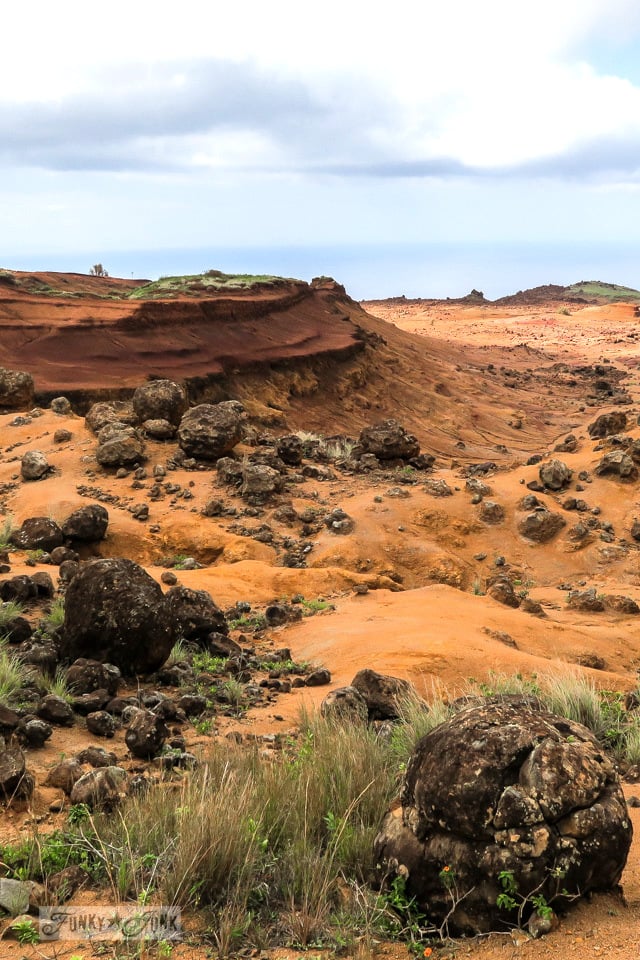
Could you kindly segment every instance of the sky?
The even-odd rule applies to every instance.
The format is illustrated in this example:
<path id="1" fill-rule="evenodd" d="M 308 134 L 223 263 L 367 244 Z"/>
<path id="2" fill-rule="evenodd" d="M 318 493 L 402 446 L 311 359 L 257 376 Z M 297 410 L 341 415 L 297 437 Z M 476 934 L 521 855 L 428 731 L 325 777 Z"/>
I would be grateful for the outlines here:
<path id="1" fill-rule="evenodd" d="M 619 262 L 622 276 L 600 278 L 640 286 L 640 4 L 635 0 L 484 0 L 308 1 L 212 0 L 113 0 L 100 6 L 64 0 L 57 3 L 25 1 L 3 8 L 0 76 L 0 265 L 14 268 L 87 270 L 97 259 L 115 272 L 166 272 L 172 256 L 182 269 L 206 269 L 219 263 L 200 263 L 205 249 L 254 272 L 260 258 L 310 270 L 315 249 L 320 263 L 341 264 L 349 279 L 349 262 L 363 262 L 372 250 L 371 295 L 379 292 L 383 250 L 396 263 L 406 249 L 495 253 L 493 268 L 508 249 L 590 250 L 594 269 Z M 366 272 L 354 282 L 366 286 Z"/>

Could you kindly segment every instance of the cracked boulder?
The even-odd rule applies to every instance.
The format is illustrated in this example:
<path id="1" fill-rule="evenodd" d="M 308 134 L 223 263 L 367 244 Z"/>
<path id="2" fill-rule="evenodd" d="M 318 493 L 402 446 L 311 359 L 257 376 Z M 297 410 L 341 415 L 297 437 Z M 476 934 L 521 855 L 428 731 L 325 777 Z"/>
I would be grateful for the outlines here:
<path id="1" fill-rule="evenodd" d="M 616 888 L 625 865 L 632 838 L 632 827 L 616 770 L 589 729 L 539 709 L 529 699 L 514 697 L 491 700 L 464 708 L 419 741 L 407 767 L 400 804 L 387 813 L 375 842 L 375 857 L 381 883 L 391 884 L 395 877 L 404 877 L 406 894 L 436 925 L 447 919 L 450 934 L 489 932 L 527 921 L 535 909 L 530 897 L 541 895 L 555 909 L 591 891 Z M 496 902 L 503 890 L 498 876 L 505 870 L 510 875 L 519 899 L 525 901 L 522 913 Z"/>

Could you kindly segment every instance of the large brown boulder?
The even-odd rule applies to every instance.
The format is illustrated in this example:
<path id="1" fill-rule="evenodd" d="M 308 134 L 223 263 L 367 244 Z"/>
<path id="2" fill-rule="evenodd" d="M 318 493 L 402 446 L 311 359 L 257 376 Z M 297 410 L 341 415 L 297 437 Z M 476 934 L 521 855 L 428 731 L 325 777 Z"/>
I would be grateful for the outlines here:
<path id="1" fill-rule="evenodd" d="M 62 657 L 74 660 L 80 657 L 89 657 L 100 662 L 114 664 L 126 675 L 150 673 L 159 668 L 166 661 L 174 641 L 175 626 L 171 611 L 159 585 L 139 566 L 129 559 L 112 558 L 95 561 L 83 567 L 68 585 L 65 604 L 65 615 L 60 652 Z"/>
<path id="2" fill-rule="evenodd" d="M 556 491 L 560 490 L 569 484 L 572 476 L 572 472 L 563 461 L 557 459 L 554 459 L 542 464 L 539 469 L 539 475 L 540 481 L 545 488 L 551 490 Z"/>
<path id="3" fill-rule="evenodd" d="M 615 450 L 605 454 L 595 468 L 594 473 L 598 476 L 616 476 L 625 481 L 635 481 L 638 477 L 638 470 L 634 462 L 633 458 L 622 450 Z"/>
<path id="4" fill-rule="evenodd" d="M 537 543 L 546 543 L 552 539 L 566 526 L 566 522 L 562 515 L 543 509 L 537 509 L 522 519 L 518 525 L 518 531 L 524 537 Z"/>
<path id="5" fill-rule="evenodd" d="M 28 372 L 10 370 L 5 368 L 0 368 L 0 409 L 28 409 L 32 407 L 34 402 L 34 382 L 32 377 Z"/>
<path id="6" fill-rule="evenodd" d="M 151 420 L 164 420 L 177 426 L 188 407 L 187 395 L 183 387 L 172 381 L 164 379 L 147 382 L 136 389 L 133 396 L 133 408 L 140 423 Z"/>
<path id="7" fill-rule="evenodd" d="M 137 432 L 133 427 L 120 424 L 103 426 L 99 436 L 100 442 L 96 452 L 96 461 L 103 466 L 110 467 L 126 466 L 142 462 L 146 459 L 145 444 Z"/>
<path id="8" fill-rule="evenodd" d="M 613 411 L 608 413 L 604 413 L 598 416 L 595 421 L 588 426 L 588 432 L 591 438 L 598 439 L 617 434 L 625 430 L 627 426 L 627 419 L 626 414 L 622 411 Z"/>
<path id="9" fill-rule="evenodd" d="M 353 679 L 350 686 L 356 690 L 364 700 L 367 706 L 369 719 L 374 720 L 396 719 L 400 716 L 402 700 L 410 696 L 413 688 L 409 682 L 403 679 L 381 674 L 371 669 L 363 669 L 358 672 Z"/>
<path id="10" fill-rule="evenodd" d="M 418 741 L 406 771 L 400 806 L 387 815 L 375 842 L 375 855 L 381 879 L 390 884 L 396 876 L 404 877 L 406 894 L 436 925 L 446 920 L 449 933 L 479 933 L 526 921 L 535 908 L 530 898 L 523 908 L 523 915 L 497 902 L 503 890 L 499 874 L 510 876 L 518 901 L 540 895 L 554 907 L 596 889 L 610 889 L 618 884 L 630 848 L 632 828 L 615 768 L 589 730 L 580 725 L 538 709 L 528 700 L 515 698 L 466 707 Z"/>
<path id="11" fill-rule="evenodd" d="M 100 402 L 93 404 L 86 414 L 85 421 L 88 428 L 96 434 L 107 424 L 117 422 L 129 425 L 135 425 L 138 421 L 131 401 L 112 401 L 110 402 Z"/>
<path id="12" fill-rule="evenodd" d="M 417 456 L 420 452 L 419 443 L 415 436 L 407 432 L 403 426 L 394 419 L 390 419 L 362 429 L 359 439 L 359 443 L 365 453 L 371 453 L 380 460 L 402 459 L 407 460 Z"/>
<path id="13" fill-rule="evenodd" d="M 206 460 L 216 460 L 232 450 L 242 437 L 242 405 L 236 401 L 226 401 L 216 404 L 201 404 L 193 407 L 185 413 L 180 422 L 177 435 L 179 445 L 188 456 Z"/>

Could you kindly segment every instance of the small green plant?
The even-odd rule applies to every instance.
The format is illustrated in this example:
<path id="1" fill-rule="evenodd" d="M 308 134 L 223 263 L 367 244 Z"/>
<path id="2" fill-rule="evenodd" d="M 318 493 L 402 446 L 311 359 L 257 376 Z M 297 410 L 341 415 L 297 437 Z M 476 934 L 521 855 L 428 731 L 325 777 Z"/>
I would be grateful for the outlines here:
<path id="1" fill-rule="evenodd" d="M 37 680 L 38 687 L 44 692 L 58 697 L 64 700 L 68 703 L 72 703 L 74 699 L 74 694 L 70 691 L 65 672 L 62 668 L 57 668 L 53 677 L 43 673 L 40 674 Z"/>
<path id="2" fill-rule="evenodd" d="M 39 563 L 45 555 L 45 551 L 41 549 L 35 549 L 27 551 L 27 559 L 32 563 Z"/>
<path id="3" fill-rule="evenodd" d="M 0 604 L 0 633 L 14 620 L 23 615 L 24 611 L 23 605 L 18 602 L 12 601 L 7 601 Z"/>
<path id="4" fill-rule="evenodd" d="M 179 639 L 173 645 L 166 663 L 167 666 L 174 666 L 179 663 L 182 663 L 190 659 L 190 648 L 188 643 L 183 639 Z"/>
<path id="5" fill-rule="evenodd" d="M 482 584 L 481 580 L 475 578 L 472 584 L 472 593 L 477 596 L 483 596 L 485 595 Z"/>
<path id="6" fill-rule="evenodd" d="M 91 811 L 87 804 L 79 803 L 71 806 L 69 810 L 67 818 L 70 825 L 76 825 L 84 823 L 90 819 L 91 815 Z"/>
<path id="7" fill-rule="evenodd" d="M 230 620 L 229 625 L 230 629 L 235 630 L 250 630 L 254 632 L 258 632 L 266 628 L 267 624 L 266 617 L 262 614 L 254 614 L 250 616 L 246 615 L 236 619 Z"/>
<path id="8" fill-rule="evenodd" d="M 317 599 L 307 600 L 303 599 L 300 604 L 303 608 L 303 616 L 311 616 L 317 613 L 329 610 L 335 610 L 335 605 L 323 599 L 319 598 Z"/>
<path id="9" fill-rule="evenodd" d="M 7 643 L 0 640 L 0 704 L 10 706 L 17 703 L 22 689 L 32 676 L 32 671 L 19 660 L 17 656 L 10 652 Z"/>
<path id="10" fill-rule="evenodd" d="M 22 945 L 33 945 L 39 943 L 40 939 L 38 930 L 32 920 L 17 920 L 12 925 L 12 929 L 18 941 Z"/>
<path id="11" fill-rule="evenodd" d="M 193 721 L 193 727 L 197 734 L 202 736 L 211 734 L 214 726 L 212 719 L 208 718 L 198 719 Z"/>
<path id="12" fill-rule="evenodd" d="M 12 550 L 13 546 L 10 541 L 11 536 L 15 528 L 13 517 L 11 515 L 7 515 L 4 519 L 0 527 L 0 551 L 5 551 Z"/>
<path id="13" fill-rule="evenodd" d="M 204 651 L 193 655 L 192 663 L 194 670 L 204 673 L 219 674 L 224 673 L 227 665 L 227 658 L 223 657 L 216 657 Z"/>
<path id="14" fill-rule="evenodd" d="M 44 619 L 45 631 L 51 633 L 63 625 L 65 614 L 65 606 L 64 597 L 55 597 Z"/>

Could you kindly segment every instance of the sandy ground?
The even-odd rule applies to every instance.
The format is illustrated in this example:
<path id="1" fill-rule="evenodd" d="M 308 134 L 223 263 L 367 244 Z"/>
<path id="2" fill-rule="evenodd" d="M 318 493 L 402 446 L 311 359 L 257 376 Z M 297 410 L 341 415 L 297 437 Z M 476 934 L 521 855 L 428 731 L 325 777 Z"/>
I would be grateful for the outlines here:
<path id="1" fill-rule="evenodd" d="M 332 371 L 301 376 L 298 393 L 290 391 L 293 373 L 237 381 L 236 394 L 246 393 L 259 413 L 272 403 L 291 427 L 318 430 L 328 434 L 374 421 L 394 410 L 417 434 L 424 449 L 437 455 L 433 478 L 446 480 L 453 495 L 434 498 L 419 475 L 408 485 L 401 474 L 382 477 L 348 476 L 333 470 L 333 479 L 295 484 L 276 506 L 290 501 L 296 509 L 342 507 L 356 521 L 353 534 L 339 538 L 325 530 L 315 535 L 307 569 L 278 567 L 278 550 L 241 533 L 229 518 L 202 518 L 200 511 L 206 500 L 223 495 L 213 469 L 171 472 L 170 480 L 191 491 L 194 499 L 152 502 L 148 524 L 133 520 L 128 507 L 147 502 L 149 479 L 140 489 L 103 471 L 95 462 L 95 440 L 80 417 L 59 416 L 48 410 L 21 425 L 12 425 L 15 415 L 0 416 L 0 507 L 17 522 L 36 515 L 62 520 L 76 507 L 106 495 L 111 524 L 100 555 L 132 557 L 159 580 L 162 558 L 186 553 L 206 564 L 202 570 L 177 572 L 182 584 L 208 590 L 222 608 L 244 599 L 257 606 L 297 594 L 330 600 L 336 609 L 271 632 L 260 648 L 290 647 L 296 659 L 322 663 L 332 671 L 332 687 L 344 685 L 362 666 L 409 678 L 428 695 L 434 685 L 454 691 L 493 672 L 532 675 L 584 669 L 576 664 L 586 655 L 601 657 L 605 669 L 585 671 L 601 686 L 615 690 L 635 688 L 640 657 L 640 618 L 610 613 L 577 613 L 566 608 L 568 586 L 595 587 L 598 593 L 624 594 L 640 602 L 640 546 L 630 536 L 631 523 L 640 515 L 639 486 L 594 476 L 581 493 L 573 492 L 579 471 L 592 472 L 602 453 L 588 436 L 587 425 L 610 406 L 591 400 L 576 367 L 607 362 L 618 371 L 633 403 L 624 407 L 634 438 L 640 401 L 634 307 L 627 304 L 567 309 L 563 304 L 501 308 L 387 301 L 365 306 L 386 323 L 370 320 L 370 330 L 384 332 L 386 343 Z M 583 958 L 585 953 L 631 960 L 640 940 L 640 841 L 635 841 L 623 879 L 625 900 L 603 895 L 576 907 L 545 940 L 516 944 L 509 935 L 457 944 L 457 953 L 490 959 L 514 956 Z M 548 545 L 534 545 L 518 535 L 519 501 L 539 469 L 525 464 L 531 454 L 548 455 L 569 431 L 579 440 L 576 452 L 555 454 L 575 472 L 569 491 L 537 495 L 567 520 L 567 527 Z M 56 825 L 47 808 L 54 794 L 41 785 L 54 761 L 84 744 L 80 726 L 70 732 L 57 729 L 47 747 L 29 757 L 39 783 L 33 810 L 4 813 L 0 836 L 17 836 L 40 818 L 44 827 Z M 240 728 L 257 733 L 294 727 L 300 706 L 318 704 L 327 687 L 294 692 L 247 715 Z M 496 572 L 499 557 L 517 574 L 523 591 L 543 605 L 544 619 L 505 606 L 483 594 L 486 578 Z M 506 517 L 500 525 L 485 524 L 465 487 L 464 467 L 482 458 L 497 462 L 485 479 Z M 615 531 L 610 544 L 595 536 L 579 549 L 567 534 L 580 516 L 561 507 L 568 494 L 583 497 Z M 19 458 L 27 449 L 41 449 L 56 469 L 45 481 L 27 484 L 19 480 Z M 86 948 L 20 948 L 0 940 L 0 957 L 92 955 Z M 149 443 L 148 473 L 171 454 L 171 444 Z M 289 533 L 268 508 L 260 519 L 243 521 L 248 529 L 268 522 L 278 536 Z M 172 955 L 180 958 L 203 957 L 207 953 L 183 943 Z M 31 572 L 22 554 L 13 554 L 12 573 Z M 72 440 L 55 444 L 52 436 L 59 426 L 72 430 Z M 127 752 L 120 734 L 108 747 L 124 757 Z M 355 584 L 370 586 L 366 595 L 354 595 Z M 193 737 L 191 745 L 206 748 L 206 738 Z M 386 956 L 402 957 L 400 948 L 389 948 Z M 631 811 L 637 831 L 639 812 Z"/>

